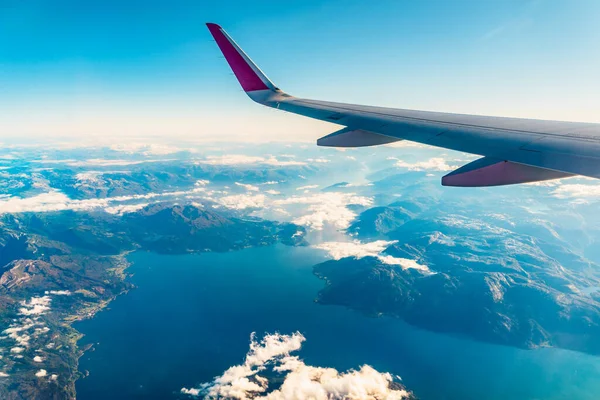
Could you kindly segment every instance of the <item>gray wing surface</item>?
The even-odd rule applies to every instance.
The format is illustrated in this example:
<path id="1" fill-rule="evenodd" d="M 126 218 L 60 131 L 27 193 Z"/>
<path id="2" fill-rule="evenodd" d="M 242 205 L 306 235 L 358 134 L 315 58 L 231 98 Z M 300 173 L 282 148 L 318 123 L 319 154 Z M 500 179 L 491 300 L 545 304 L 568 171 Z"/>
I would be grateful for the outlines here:
<path id="1" fill-rule="evenodd" d="M 341 125 L 347 127 L 320 139 L 317 143 L 322 146 L 355 147 L 378 145 L 403 140 L 484 156 L 442 178 L 442 184 L 450 186 L 491 186 L 521 183 L 560 178 L 576 175 L 600 178 L 600 124 L 497 117 L 410 110 L 357 105 L 297 98 L 284 93 L 274 85 L 227 34 L 219 25 L 208 24 L 210 30 L 237 78 L 249 97 L 258 103 L 281 110 Z"/>

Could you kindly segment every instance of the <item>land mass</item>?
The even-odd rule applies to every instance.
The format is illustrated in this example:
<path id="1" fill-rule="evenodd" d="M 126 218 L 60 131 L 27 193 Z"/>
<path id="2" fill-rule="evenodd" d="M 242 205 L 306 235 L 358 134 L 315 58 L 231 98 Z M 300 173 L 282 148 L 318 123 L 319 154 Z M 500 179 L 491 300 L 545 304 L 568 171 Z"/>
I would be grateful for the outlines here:
<path id="1" fill-rule="evenodd" d="M 411 203 L 398 202 L 386 207 L 377 207 L 364 211 L 348 229 L 355 235 L 362 238 L 387 239 L 389 244 L 384 254 L 392 257 L 413 260 L 428 267 L 429 271 L 407 268 L 380 257 L 346 258 L 324 262 L 314 267 L 315 274 L 326 281 L 328 285 L 318 294 L 318 303 L 346 306 L 371 316 L 389 315 L 400 318 L 417 327 L 483 341 L 525 348 L 558 347 L 596 355 L 600 354 L 600 268 L 561 240 L 559 235 L 539 225 L 535 237 L 526 233 L 534 230 L 536 224 L 528 223 L 523 229 L 498 218 L 479 219 L 459 213 L 451 215 L 439 213 L 416 201 Z"/>
<path id="2" fill-rule="evenodd" d="M 0 323 L 2 334 L 0 341 L 0 399 L 75 399 L 75 381 L 82 376 L 78 369 L 78 360 L 85 349 L 79 348 L 77 342 L 82 336 L 70 325 L 75 321 L 91 317 L 117 296 L 131 289 L 132 285 L 127 280 L 127 254 L 132 251 L 141 250 L 172 254 L 214 251 L 222 252 L 256 246 L 264 246 L 280 243 L 291 245 L 304 245 L 304 229 L 293 224 L 268 221 L 255 218 L 243 218 L 230 211 L 214 209 L 211 204 L 186 204 L 160 203 L 147 206 L 135 212 L 117 216 L 102 212 L 83 212 L 69 211 L 38 213 L 6 214 L 0 218 Z"/>

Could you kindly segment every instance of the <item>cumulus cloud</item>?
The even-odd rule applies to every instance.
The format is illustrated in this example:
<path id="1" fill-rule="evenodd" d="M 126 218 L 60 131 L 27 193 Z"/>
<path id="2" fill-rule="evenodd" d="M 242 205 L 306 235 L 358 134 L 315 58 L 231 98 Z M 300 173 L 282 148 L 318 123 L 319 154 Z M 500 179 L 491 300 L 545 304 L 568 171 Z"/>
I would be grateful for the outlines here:
<path id="1" fill-rule="evenodd" d="M 36 323 L 28 318 L 27 320 L 23 321 L 21 325 L 17 324 L 13 324 L 2 332 L 7 335 L 7 337 L 12 339 L 20 346 L 29 346 L 29 342 L 32 337 L 27 333 L 31 328 L 35 327 Z M 14 348 L 17 349 L 17 347 Z"/>
<path id="2" fill-rule="evenodd" d="M 0 200 L 0 213 L 38 212 L 51 211 L 57 211 L 67 209 L 67 204 L 71 200 L 64 194 L 57 191 L 53 191 L 26 198 L 12 197 Z"/>
<path id="3" fill-rule="evenodd" d="M 314 189 L 319 187 L 319 185 L 307 185 L 303 186 L 296 188 L 297 191 L 307 190 Z"/>
<path id="4" fill-rule="evenodd" d="M 75 175 L 75 179 L 79 182 L 75 186 L 80 186 L 85 183 L 86 184 L 90 184 L 94 183 L 99 182 L 99 176 L 103 173 L 99 171 L 88 171 L 86 172 L 79 173 Z"/>
<path id="5" fill-rule="evenodd" d="M 50 306 L 51 298 L 45 295 L 40 297 L 36 296 L 32 297 L 29 301 L 23 301 L 21 304 L 23 307 L 19 309 L 19 314 L 26 315 L 26 316 L 33 315 L 41 315 L 50 310 Z"/>
<path id="6" fill-rule="evenodd" d="M 189 190 L 122 196 L 118 196 L 99 199 L 90 199 L 80 200 L 72 199 L 63 193 L 57 190 L 52 191 L 25 198 L 13 196 L 0 198 L 0 214 L 9 213 L 36 212 L 48 212 L 69 210 L 78 211 L 87 211 L 103 209 L 107 212 L 115 214 L 122 214 L 126 212 L 132 212 L 147 205 L 147 203 L 141 204 L 138 201 L 153 199 L 169 198 L 183 196 L 197 196 L 206 192 L 206 188 L 202 185 L 198 185 L 194 188 Z M 118 206 L 113 203 L 124 203 L 138 202 L 137 204 L 133 204 Z"/>
<path id="7" fill-rule="evenodd" d="M 302 209 L 303 215 L 294 219 L 294 223 L 312 228 L 316 230 L 322 230 L 326 224 L 330 224 L 337 228 L 342 229 L 346 229 L 357 215 L 346 206 L 353 205 L 368 206 L 372 205 L 372 199 L 367 197 L 356 195 L 352 193 L 328 192 L 326 193 L 317 193 L 307 196 L 292 196 L 285 199 L 281 199 L 273 201 L 274 206 L 299 205 L 304 205 L 309 206 Z"/>
<path id="8" fill-rule="evenodd" d="M 277 198 L 271 198 L 263 194 L 240 194 L 209 198 L 220 206 L 235 210 L 256 209 L 269 209 L 283 215 L 294 215 L 292 222 L 317 230 L 321 230 L 328 224 L 340 229 L 347 228 L 356 216 L 354 212 L 348 208 L 349 205 L 372 206 L 372 198 L 361 196 L 350 193 L 328 192 Z M 264 191 L 271 195 L 279 195 L 279 191 Z"/>
<path id="9" fill-rule="evenodd" d="M 121 215 L 138 211 L 150 204 L 148 203 L 138 203 L 140 204 L 120 205 L 105 208 L 104 211 L 110 214 Z"/>
<path id="10" fill-rule="evenodd" d="M 45 291 L 45 295 L 63 295 L 68 296 L 72 294 L 69 290 L 51 290 L 49 291 Z"/>
<path id="11" fill-rule="evenodd" d="M 283 400 L 305 399 L 324 400 L 344 399 L 351 400 L 376 400 L 381 399 L 396 400 L 410 398 L 410 393 L 403 389 L 393 387 L 394 378 L 388 373 L 381 373 L 367 365 L 363 365 L 360 369 L 340 372 L 333 368 L 314 367 L 306 364 L 297 356 L 290 353 L 300 350 L 305 339 L 302 334 L 282 335 L 277 333 L 265 336 L 261 341 L 256 341 L 254 333 L 251 337 L 250 349 L 243 364 L 231 367 L 211 382 L 203 384 L 198 388 L 182 388 L 181 393 L 196 397 L 201 396 L 207 400 L 224 398 L 241 400 L 252 399 Z M 277 389 L 269 389 L 270 380 L 263 376 L 263 372 L 268 372 L 271 377 L 274 373 L 283 382 Z"/>
<path id="12" fill-rule="evenodd" d="M 200 389 L 196 388 L 189 388 L 191 389 L 186 388 L 182 388 L 181 391 L 182 394 L 185 394 L 196 397 L 200 395 Z"/>
<path id="13" fill-rule="evenodd" d="M 308 162 L 313 163 L 329 163 L 330 161 L 330 160 L 320 157 L 318 158 L 311 158 L 307 159 Z"/>
<path id="14" fill-rule="evenodd" d="M 424 272 L 430 272 L 428 267 L 418 263 L 414 260 L 382 254 L 388 247 L 399 241 L 389 241 L 381 240 L 365 243 L 356 240 L 351 242 L 325 242 L 313 247 L 327 251 L 331 257 L 337 260 L 344 258 L 351 257 L 358 259 L 365 257 L 374 257 L 386 264 L 397 265 L 404 269 L 415 269 Z"/>
<path id="15" fill-rule="evenodd" d="M 221 205 L 227 208 L 237 210 L 261 208 L 265 207 L 267 197 L 262 194 L 251 195 L 245 194 L 241 194 L 237 195 L 224 196 L 216 200 Z"/>
<path id="16" fill-rule="evenodd" d="M 45 377 L 47 375 L 47 371 L 44 369 L 40 369 L 39 371 L 35 373 L 35 376 L 38 377 Z"/>
<path id="17" fill-rule="evenodd" d="M 27 301 L 25 300 L 20 303 L 21 307 L 18 310 L 18 314 L 16 318 L 12 319 L 12 323 L 5 329 L 2 332 L 5 336 L 0 337 L 0 339 L 11 339 L 15 342 L 15 346 L 10 349 L 10 357 L 14 359 L 23 357 L 22 353 L 30 348 L 30 342 L 32 338 L 40 339 L 44 335 L 49 338 L 47 334 L 50 330 L 45 324 L 42 317 L 50 311 L 51 298 L 50 294 L 57 295 L 70 295 L 70 291 L 47 291 L 44 296 L 33 296 Z M 36 362 L 42 362 L 43 358 L 37 354 L 33 359 Z"/>
<path id="18" fill-rule="evenodd" d="M 21 306 L 18 310 L 19 317 L 13 320 L 9 327 L 1 332 L 7 336 L 3 337 L 14 340 L 17 346 L 12 348 L 11 353 L 20 353 L 29 346 L 32 336 L 38 336 L 48 331 L 48 327 L 43 327 L 43 323 L 39 321 L 39 317 L 43 315 L 50 310 L 51 297 L 47 295 L 42 296 L 32 296 L 29 301 L 22 301 Z"/>
<path id="19" fill-rule="evenodd" d="M 155 162 L 165 162 L 174 161 L 173 159 L 139 160 L 110 159 L 89 159 L 87 160 L 77 161 L 68 163 L 67 165 L 72 166 L 78 167 L 87 166 L 98 166 L 102 167 L 111 166 L 125 166 L 136 165 L 144 163 Z"/>
<path id="20" fill-rule="evenodd" d="M 242 155 L 224 155 L 222 156 L 209 156 L 204 160 L 197 161 L 196 163 L 212 165 L 226 165 L 230 166 L 239 165 L 258 165 L 281 166 L 296 166 L 307 165 L 303 162 L 290 160 L 279 160 L 273 156 L 266 157 Z"/>
<path id="21" fill-rule="evenodd" d="M 242 187 L 247 190 L 250 191 L 259 191 L 259 189 L 257 186 L 249 184 L 244 184 L 239 182 L 235 182 L 235 185 Z"/>
<path id="22" fill-rule="evenodd" d="M 112 150 L 126 153 L 130 154 L 139 153 L 146 156 L 157 155 L 165 155 L 172 154 L 184 151 L 192 152 L 195 150 L 188 148 L 183 148 L 175 146 L 163 144 L 153 144 L 130 142 L 131 143 L 111 145 L 109 148 Z"/>
<path id="23" fill-rule="evenodd" d="M 153 162 L 160 162 L 175 161 L 172 159 L 159 159 L 136 160 L 114 159 L 103 159 L 97 158 L 93 159 L 81 160 L 67 159 L 57 160 L 42 158 L 43 159 L 31 161 L 33 162 L 45 164 L 61 164 L 76 167 L 81 167 L 94 166 L 98 167 L 119 166 L 127 166 Z"/>
<path id="24" fill-rule="evenodd" d="M 428 160 L 419 162 L 411 163 L 401 160 L 396 160 L 395 166 L 401 168 L 405 168 L 411 171 L 450 171 L 455 169 L 458 167 L 448 165 L 446 161 L 442 158 L 436 157 Z"/>
<path id="25" fill-rule="evenodd" d="M 573 198 L 581 198 L 585 199 L 600 198 L 600 185 L 572 184 L 562 184 L 552 191 L 552 195 L 558 198 L 564 199 Z"/>
<path id="26" fill-rule="evenodd" d="M 427 148 L 428 146 L 424 144 L 419 143 L 405 140 L 401 140 L 399 141 L 393 142 L 385 145 L 383 145 L 387 147 L 400 148 Z"/>

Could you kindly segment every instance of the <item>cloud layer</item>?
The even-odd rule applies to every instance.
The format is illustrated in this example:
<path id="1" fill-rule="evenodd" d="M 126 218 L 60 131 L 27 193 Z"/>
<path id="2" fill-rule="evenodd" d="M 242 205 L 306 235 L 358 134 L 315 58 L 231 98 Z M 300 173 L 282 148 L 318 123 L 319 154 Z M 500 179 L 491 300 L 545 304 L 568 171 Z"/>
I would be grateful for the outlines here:
<path id="1" fill-rule="evenodd" d="M 344 399 L 351 400 L 396 400 L 410 398 L 410 393 L 403 389 L 394 389 L 391 384 L 395 381 L 390 373 L 381 373 L 367 365 L 363 365 L 360 369 L 340 372 L 333 368 L 314 367 L 306 364 L 297 356 L 292 356 L 290 353 L 300 350 L 305 339 L 303 335 L 297 332 L 291 335 L 271 334 L 264 337 L 260 342 L 256 340 L 254 334 L 251 337 L 250 349 L 243 364 L 232 366 L 211 382 L 203 384 L 198 388 L 182 388 L 181 393 L 195 397 L 201 396 L 208 400 L 225 398 L 241 400 L 252 399 L 285 400 L 301 400 L 305 399 L 324 400 Z M 275 376 L 283 381 L 278 389 L 269 389 L 269 379 L 262 375 Z"/>
<path id="2" fill-rule="evenodd" d="M 46 348 L 52 348 L 54 344 L 48 343 L 51 338 L 50 329 L 46 325 L 43 316 L 51 312 L 51 308 L 52 296 L 69 296 L 72 292 L 65 290 L 53 290 L 51 291 L 46 291 L 43 296 L 33 296 L 28 300 L 21 301 L 16 318 L 13 319 L 9 327 L 3 330 L 0 339 L 1 342 L 7 341 L 10 347 L 10 354 L 5 355 L 14 361 L 22 359 L 25 355 L 32 358 L 34 362 L 43 366 L 45 362 L 45 358 L 38 353 L 39 349 L 32 348 L 35 345 L 39 345 L 43 343 L 47 343 Z M 35 373 L 35 377 L 42 378 L 47 376 L 47 370 L 41 369 Z M 6 370 L 6 364 L 4 364 L 0 370 L 0 376 L 9 376 L 9 371 Z M 54 380 L 59 376 L 54 374 L 50 378 Z"/>
<path id="3" fill-rule="evenodd" d="M 600 198 L 600 185 L 572 184 L 563 184 L 557 187 L 552 193 L 553 196 L 563 199 L 595 199 Z"/>
<path id="4" fill-rule="evenodd" d="M 350 205 L 369 206 L 373 205 L 373 201 L 370 197 L 359 196 L 352 193 L 327 192 L 325 193 L 318 193 L 302 196 L 292 196 L 285 199 L 280 199 L 273 202 L 274 206 L 283 206 L 298 205 L 303 206 L 303 215 L 294 219 L 293 222 L 299 225 L 305 226 L 316 230 L 320 230 L 324 228 L 325 224 L 330 224 L 339 229 L 346 229 L 357 215 L 346 206 Z"/>
<path id="5" fill-rule="evenodd" d="M 391 157 L 388 159 L 393 159 L 397 160 L 394 166 L 401 168 L 406 168 L 412 171 L 448 171 L 458 168 L 455 166 L 451 166 L 447 164 L 446 160 L 440 157 L 431 158 L 428 160 L 417 162 L 411 163 Z"/>
<path id="6" fill-rule="evenodd" d="M 258 165 L 281 166 L 299 166 L 308 165 L 305 162 L 289 160 L 279 160 L 273 156 L 263 157 L 259 156 L 237 155 L 225 155 L 221 156 L 207 156 L 205 160 L 198 161 L 199 164 L 218 165 L 226 165 L 230 166 L 241 165 Z"/>
<path id="7" fill-rule="evenodd" d="M 57 190 L 53 190 L 33 196 L 24 198 L 15 196 L 0 199 L 0 214 L 9 213 L 34 212 L 48 212 L 68 210 L 79 211 L 89 211 L 102 209 L 108 213 L 119 214 L 136 211 L 148 204 L 147 202 L 139 203 L 143 200 L 156 199 L 162 199 L 172 197 L 198 195 L 206 191 L 202 185 L 197 185 L 197 187 L 191 190 L 156 193 L 151 193 L 140 195 L 118 196 L 99 199 L 92 199 L 78 200 L 72 199 L 63 193 Z M 114 204 L 117 203 L 126 203 L 128 202 L 135 202 L 138 204 Z"/>
<path id="8" fill-rule="evenodd" d="M 387 264 L 394 265 L 398 265 L 404 269 L 416 269 L 425 272 L 430 272 L 428 267 L 418 263 L 414 260 L 396 257 L 389 255 L 381 254 L 389 247 L 399 241 L 387 241 L 381 240 L 365 243 L 356 240 L 351 242 L 325 242 L 313 247 L 327 251 L 331 257 L 337 260 L 342 258 L 353 257 L 359 259 L 365 257 L 374 257 Z"/>
<path id="9" fill-rule="evenodd" d="M 207 188 L 209 181 L 199 180 L 191 190 L 159 192 L 144 194 L 80 200 L 70 198 L 59 190 L 51 189 L 47 192 L 28 197 L 11 196 L 0 198 L 0 214 L 30 212 L 52 212 L 68 210 L 77 211 L 102 211 L 117 215 L 138 211 L 152 202 L 181 199 L 192 200 L 203 200 L 214 202 L 218 206 L 236 210 L 272 210 L 278 214 L 292 216 L 292 222 L 316 230 L 322 230 L 327 224 L 339 229 L 346 229 L 357 215 L 347 206 L 354 205 L 367 207 L 373 204 L 372 198 L 349 193 L 333 192 L 308 192 L 287 197 L 280 196 L 282 192 L 270 189 L 262 192 L 260 186 L 235 182 L 236 186 L 244 190 L 244 193 L 231 194 L 223 190 L 211 190 Z M 310 189 L 316 188 L 310 185 Z"/>

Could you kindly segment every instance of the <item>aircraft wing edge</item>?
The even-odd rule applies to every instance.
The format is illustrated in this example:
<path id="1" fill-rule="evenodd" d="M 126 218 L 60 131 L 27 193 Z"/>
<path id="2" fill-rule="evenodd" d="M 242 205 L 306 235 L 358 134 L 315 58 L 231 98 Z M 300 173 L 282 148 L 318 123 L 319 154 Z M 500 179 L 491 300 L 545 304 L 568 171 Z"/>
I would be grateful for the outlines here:
<path id="1" fill-rule="evenodd" d="M 530 182 L 579 175 L 600 178 L 600 124 L 590 124 L 465 115 L 384 108 L 318 101 L 293 97 L 277 88 L 220 26 L 208 23 L 208 27 L 228 63 L 246 94 L 255 102 L 284 111 L 340 125 L 345 128 L 319 139 L 317 144 L 321 146 L 346 147 L 373 146 L 403 140 L 484 156 L 480 164 L 469 164 L 471 171 L 460 169 L 444 178 L 443 183 L 448 186 L 490 186 Z"/>

